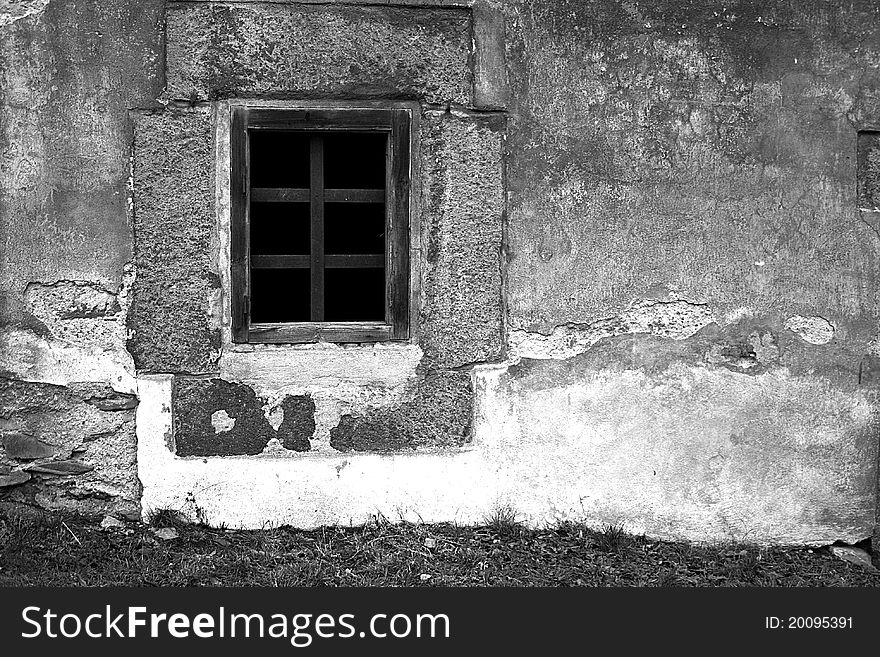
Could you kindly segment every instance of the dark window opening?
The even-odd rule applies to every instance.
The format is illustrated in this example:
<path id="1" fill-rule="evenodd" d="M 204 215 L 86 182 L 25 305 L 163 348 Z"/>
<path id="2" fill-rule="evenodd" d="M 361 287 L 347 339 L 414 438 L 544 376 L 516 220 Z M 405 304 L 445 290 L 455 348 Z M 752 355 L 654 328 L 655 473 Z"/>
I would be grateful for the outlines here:
<path id="1" fill-rule="evenodd" d="M 409 160 L 409 110 L 277 110 L 237 107 L 233 110 L 232 143 L 232 271 L 233 339 L 237 342 L 296 342 L 320 340 L 350 342 L 408 338 Z"/>

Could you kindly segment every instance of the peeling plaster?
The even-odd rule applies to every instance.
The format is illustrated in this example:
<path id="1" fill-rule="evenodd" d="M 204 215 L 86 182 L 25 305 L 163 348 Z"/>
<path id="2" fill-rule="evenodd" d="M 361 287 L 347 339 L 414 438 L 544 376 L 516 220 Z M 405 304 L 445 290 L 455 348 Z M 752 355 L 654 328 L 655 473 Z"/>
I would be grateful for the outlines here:
<path id="1" fill-rule="evenodd" d="M 138 378 L 141 401 L 137 413 L 139 475 L 143 484 L 143 514 L 164 507 L 190 513 L 193 499 L 208 524 L 258 528 L 268 523 L 304 527 L 361 524 L 377 514 L 400 521 L 481 523 L 499 503 L 513 504 L 529 527 L 573 519 L 598 527 L 612 515 L 627 519 L 627 530 L 672 540 L 747 540 L 760 543 L 826 544 L 836 540 L 859 541 L 871 532 L 874 468 L 863 473 L 850 467 L 853 462 L 872 462 L 875 415 L 866 396 L 830 392 L 822 382 L 790 380 L 783 371 L 744 377 L 721 368 L 676 365 L 663 383 L 640 371 L 600 372 L 572 365 L 574 377 L 542 390 L 528 384 L 531 377 L 555 378 L 556 363 L 537 361 L 538 369 L 516 373 L 504 366 L 479 366 L 475 372 L 477 396 L 473 442 L 461 450 L 383 455 L 364 453 L 264 453 L 254 457 L 181 459 L 166 450 L 164 437 L 170 430 L 171 377 L 154 376 Z M 799 420 L 777 414 L 781 406 L 795 406 Z M 835 487 L 828 487 L 828 475 L 836 477 Z M 834 518 L 824 511 L 837 508 Z"/>
<path id="2" fill-rule="evenodd" d="M 49 284 L 31 283 L 26 286 L 24 298 L 27 311 L 47 328 L 53 339 L 85 348 L 97 348 L 107 351 L 116 351 L 122 354 L 126 353 L 125 344 L 127 336 L 124 312 L 117 294 L 89 281 L 71 281 L 63 280 Z M 131 281 L 130 268 L 126 272 L 123 287 Z M 127 291 L 123 300 L 127 303 Z"/>
<path id="3" fill-rule="evenodd" d="M 365 414 L 374 409 L 394 404 L 402 400 L 406 391 L 417 379 L 417 368 L 424 354 L 417 345 L 388 344 L 362 345 L 339 345 L 320 343 L 304 345 L 227 345 L 220 358 L 220 375 L 224 380 L 248 385 L 266 402 L 263 412 L 272 427 L 277 430 L 284 418 L 280 405 L 288 395 L 309 395 L 315 403 L 315 432 L 312 442 L 312 450 L 330 451 L 330 430 L 338 424 L 341 416 L 348 414 Z"/>
<path id="4" fill-rule="evenodd" d="M 787 318 L 784 328 L 797 334 L 800 338 L 813 345 L 823 345 L 828 343 L 834 338 L 835 332 L 834 326 L 827 320 L 818 316 L 805 317 L 798 315 Z"/>
<path id="5" fill-rule="evenodd" d="M 0 370 L 4 370 L 23 380 L 28 381 L 66 385 L 75 382 L 107 382 L 115 391 L 129 394 L 134 393 L 136 386 L 130 355 L 124 351 L 102 349 L 98 347 L 79 346 L 44 338 L 28 330 L 8 328 L 0 330 Z"/>
<path id="6" fill-rule="evenodd" d="M 701 329 L 715 322 L 715 318 L 708 305 L 681 300 L 662 301 L 652 300 L 636 301 L 625 311 L 619 315 L 585 324 L 572 323 L 557 327 L 548 335 L 514 329 L 509 330 L 509 347 L 511 355 L 515 357 L 564 359 L 582 353 L 603 338 L 632 333 L 644 333 L 681 340 L 691 337 Z"/>

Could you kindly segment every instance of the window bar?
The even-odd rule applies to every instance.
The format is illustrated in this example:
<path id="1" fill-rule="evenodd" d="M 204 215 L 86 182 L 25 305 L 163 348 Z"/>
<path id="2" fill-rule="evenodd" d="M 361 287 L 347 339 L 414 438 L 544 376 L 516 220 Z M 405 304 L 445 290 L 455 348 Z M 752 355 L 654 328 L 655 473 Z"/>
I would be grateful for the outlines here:
<path id="1" fill-rule="evenodd" d="M 310 207 L 311 229 L 311 280 L 311 321 L 324 321 L 324 161 L 324 148 L 323 137 L 319 135 L 312 135 L 310 142 Z"/>

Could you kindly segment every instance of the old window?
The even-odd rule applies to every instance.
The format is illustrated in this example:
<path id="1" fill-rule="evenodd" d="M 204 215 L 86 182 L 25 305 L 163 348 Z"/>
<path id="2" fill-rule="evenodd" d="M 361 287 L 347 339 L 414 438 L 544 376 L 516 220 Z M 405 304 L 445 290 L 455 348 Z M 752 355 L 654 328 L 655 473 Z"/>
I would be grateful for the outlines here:
<path id="1" fill-rule="evenodd" d="M 232 336 L 234 342 L 371 342 L 409 338 L 409 266 L 410 110 L 399 108 L 376 109 L 320 108 L 283 109 L 235 106 L 231 117 L 231 212 Z"/>

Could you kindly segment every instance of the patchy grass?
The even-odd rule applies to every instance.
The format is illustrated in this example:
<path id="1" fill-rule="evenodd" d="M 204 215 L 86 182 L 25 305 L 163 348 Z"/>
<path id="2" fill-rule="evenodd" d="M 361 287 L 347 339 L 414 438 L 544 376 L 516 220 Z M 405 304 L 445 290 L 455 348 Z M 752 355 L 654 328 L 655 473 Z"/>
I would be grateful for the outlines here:
<path id="1" fill-rule="evenodd" d="M 827 550 L 790 547 L 761 548 L 741 543 L 705 546 L 657 541 L 627 534 L 621 526 L 611 524 L 598 532 L 570 522 L 542 530 L 525 529 L 507 511 L 501 510 L 480 527 L 463 527 L 447 524 L 392 524 L 381 520 L 356 528 L 327 528 L 311 531 L 282 528 L 253 531 L 224 530 L 183 523 L 175 514 L 163 513 L 153 518 L 154 527 L 131 522 L 118 529 L 102 530 L 97 523 L 77 516 L 26 517 L 0 513 L 0 585 L 5 586 L 337 586 L 878 586 L 879 572 L 833 558 Z M 177 529 L 178 538 L 165 541 L 155 535 L 160 527 Z"/>

